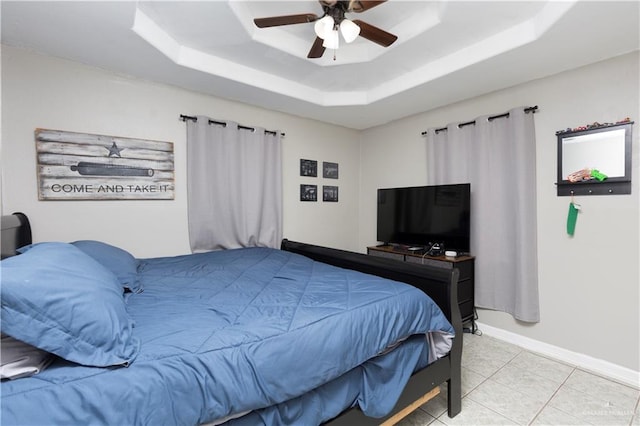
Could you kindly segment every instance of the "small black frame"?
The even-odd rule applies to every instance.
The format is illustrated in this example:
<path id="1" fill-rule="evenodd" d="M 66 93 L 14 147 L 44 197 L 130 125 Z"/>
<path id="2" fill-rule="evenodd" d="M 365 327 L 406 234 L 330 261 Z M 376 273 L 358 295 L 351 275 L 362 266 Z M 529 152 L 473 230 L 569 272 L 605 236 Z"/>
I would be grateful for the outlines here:
<path id="1" fill-rule="evenodd" d="M 323 201 L 326 202 L 338 202 L 338 194 L 339 190 L 338 186 L 331 186 L 323 185 Z"/>
<path id="2" fill-rule="evenodd" d="M 300 187 L 300 201 L 309 201 L 313 202 L 317 201 L 317 195 L 318 197 L 317 190 L 317 185 L 301 184 Z"/>
<path id="3" fill-rule="evenodd" d="M 339 165 L 338 163 L 330 162 L 323 162 L 323 178 L 338 179 L 339 177 Z"/>
<path id="4" fill-rule="evenodd" d="M 300 176 L 317 177 L 317 170 L 318 162 L 315 160 L 304 159 L 300 159 Z"/>

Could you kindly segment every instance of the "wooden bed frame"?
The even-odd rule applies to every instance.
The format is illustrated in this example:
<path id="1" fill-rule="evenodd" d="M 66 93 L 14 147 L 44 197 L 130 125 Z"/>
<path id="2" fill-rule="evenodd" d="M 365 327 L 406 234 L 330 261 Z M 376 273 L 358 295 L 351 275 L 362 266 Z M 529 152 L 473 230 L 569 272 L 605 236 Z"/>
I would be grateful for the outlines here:
<path id="1" fill-rule="evenodd" d="M 284 239 L 281 245 L 282 250 L 300 254 L 321 262 L 411 284 L 427 293 L 440 307 L 453 326 L 456 334 L 450 353 L 421 370 L 413 374 L 392 412 L 382 419 L 367 418 L 359 409 L 350 409 L 325 424 L 334 426 L 373 425 L 392 425 L 438 394 L 440 384 L 448 383 L 448 416 L 453 417 L 461 411 L 461 361 L 463 332 L 462 323 L 457 301 L 457 292 L 458 270 L 441 269 L 423 265 L 400 262 L 388 259 L 292 241 Z M 2 259 L 17 254 L 16 249 L 32 243 L 32 237 L 28 217 L 20 212 L 1 217 L 1 245 Z"/>
<path id="2" fill-rule="evenodd" d="M 366 417 L 359 409 L 350 409 L 326 424 L 331 426 L 376 425 L 393 425 L 439 393 L 439 385 L 446 382 L 448 391 L 447 400 L 449 417 L 453 417 L 461 411 L 461 365 L 463 330 L 461 317 L 457 300 L 457 286 L 459 271 L 403 262 L 346 251 L 291 241 L 284 239 L 280 249 L 303 255 L 317 261 L 411 284 L 425 292 L 437 303 L 454 328 L 455 336 L 450 353 L 417 372 L 412 376 L 391 413 L 381 419 Z"/>

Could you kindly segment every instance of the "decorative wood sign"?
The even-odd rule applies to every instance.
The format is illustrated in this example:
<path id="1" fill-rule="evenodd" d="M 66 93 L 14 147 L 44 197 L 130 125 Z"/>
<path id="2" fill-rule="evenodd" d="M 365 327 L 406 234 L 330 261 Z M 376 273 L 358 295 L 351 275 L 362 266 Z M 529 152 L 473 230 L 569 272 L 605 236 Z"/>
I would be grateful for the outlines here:
<path id="1" fill-rule="evenodd" d="M 37 169 L 40 200 L 165 200 L 174 199 L 174 158 L 173 143 L 166 142 L 41 129 L 36 129 L 35 134 L 37 158 Z"/>

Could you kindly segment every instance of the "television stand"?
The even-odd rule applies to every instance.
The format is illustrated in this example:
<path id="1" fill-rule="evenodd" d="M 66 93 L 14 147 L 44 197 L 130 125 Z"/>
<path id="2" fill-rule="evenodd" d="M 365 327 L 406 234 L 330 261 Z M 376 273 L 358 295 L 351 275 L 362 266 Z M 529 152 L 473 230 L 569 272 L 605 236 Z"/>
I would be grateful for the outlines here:
<path id="1" fill-rule="evenodd" d="M 405 262 L 415 263 L 448 269 L 456 268 L 459 270 L 458 293 L 459 306 L 463 323 L 471 323 L 471 332 L 475 334 L 476 328 L 475 322 L 474 299 L 474 272 L 475 256 L 463 255 L 455 257 L 437 256 L 431 256 L 423 253 L 425 248 L 420 246 L 418 250 L 412 250 L 414 246 L 388 245 L 381 245 L 367 247 L 367 254 L 373 256 L 383 257 Z"/>

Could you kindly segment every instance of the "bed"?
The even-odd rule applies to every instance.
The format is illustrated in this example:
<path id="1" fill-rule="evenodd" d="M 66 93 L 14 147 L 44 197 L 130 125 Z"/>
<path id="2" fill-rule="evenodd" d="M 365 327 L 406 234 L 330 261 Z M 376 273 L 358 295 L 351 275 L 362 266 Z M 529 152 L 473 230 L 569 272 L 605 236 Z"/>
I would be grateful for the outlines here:
<path id="1" fill-rule="evenodd" d="M 2 216 L 2 334 L 34 351 L 27 358 L 39 361 L 34 374 L 21 365 L 16 378 L 2 380 L 2 424 L 140 424 L 169 425 L 223 424 L 235 425 L 318 424 L 391 424 L 438 393 L 439 385 L 447 383 L 448 415 L 454 417 L 461 409 L 460 369 L 462 329 L 456 298 L 457 271 L 408 264 L 284 239 L 279 250 L 259 247 L 138 260 L 122 249 L 98 241 L 50 242 L 32 244 L 28 218 L 22 214 Z"/>

